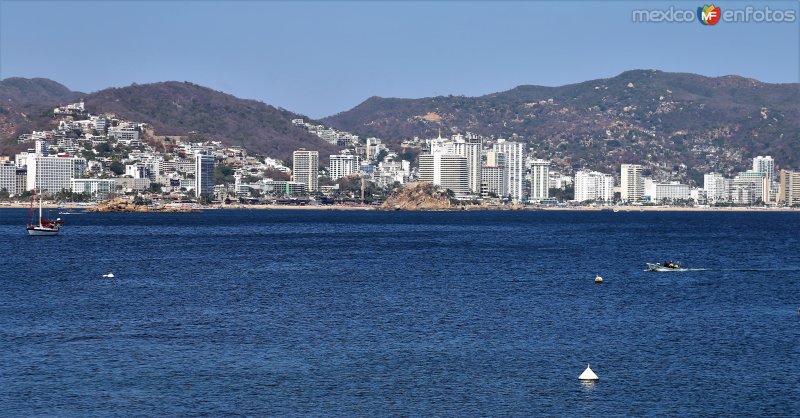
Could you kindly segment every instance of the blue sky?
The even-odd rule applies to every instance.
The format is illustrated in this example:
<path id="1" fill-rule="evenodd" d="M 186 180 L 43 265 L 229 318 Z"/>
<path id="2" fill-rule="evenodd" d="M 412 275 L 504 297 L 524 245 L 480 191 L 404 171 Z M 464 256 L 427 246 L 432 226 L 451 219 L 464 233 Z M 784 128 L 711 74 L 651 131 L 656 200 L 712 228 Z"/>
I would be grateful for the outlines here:
<path id="1" fill-rule="evenodd" d="M 190 1 L 168 2 L 32 1 L 0 0 L 0 77 L 47 77 L 76 90 L 88 92 L 108 87 L 169 80 L 190 81 L 245 98 L 256 99 L 314 117 L 327 116 L 351 108 L 370 96 L 397 97 L 421 97 L 439 95 L 480 95 L 509 89 L 522 84 L 559 85 L 613 76 L 625 70 L 645 68 L 713 75 L 737 74 L 769 82 L 799 82 L 800 23 L 720 23 L 712 27 L 697 23 L 632 23 L 633 9 L 697 9 L 701 2 L 593 2 L 575 1 L 455 2 L 369 2 Z M 798 2 L 752 2 L 715 2 L 724 10 L 752 6 L 798 10 Z"/>

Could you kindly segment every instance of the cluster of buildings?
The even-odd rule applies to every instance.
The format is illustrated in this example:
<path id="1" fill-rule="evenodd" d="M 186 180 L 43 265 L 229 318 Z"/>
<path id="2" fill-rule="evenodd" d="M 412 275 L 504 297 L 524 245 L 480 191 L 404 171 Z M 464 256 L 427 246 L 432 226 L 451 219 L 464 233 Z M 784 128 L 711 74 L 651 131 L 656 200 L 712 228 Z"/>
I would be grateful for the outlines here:
<path id="1" fill-rule="evenodd" d="M 396 183 L 403 184 L 413 177 L 411 166 L 411 161 L 400 158 L 398 153 L 391 150 L 379 138 L 369 137 L 361 141 L 359 136 L 348 132 L 306 122 L 302 119 L 295 119 L 291 121 L 295 126 L 304 127 L 307 131 L 332 144 L 344 148 L 339 154 L 329 155 L 329 166 L 327 172 L 327 177 L 334 181 L 350 176 L 356 175 L 384 189 Z M 310 192 L 322 190 L 314 187 L 309 189 Z"/>
<path id="2" fill-rule="evenodd" d="M 776 171 L 773 156 L 758 156 L 753 159 L 752 170 L 740 172 L 732 178 L 728 178 L 718 173 L 705 174 L 702 188 L 676 182 L 657 182 L 643 174 L 643 166 L 636 164 L 622 164 L 620 174 L 620 201 L 630 204 L 646 202 L 671 203 L 691 200 L 699 204 L 720 205 L 732 204 L 741 205 L 772 205 L 791 206 L 800 204 L 800 170 L 786 169 Z M 581 201 L 588 200 L 609 201 L 613 195 L 606 185 L 614 180 L 611 176 L 598 173 L 589 173 L 598 180 L 588 182 L 584 180 L 587 175 L 580 172 L 576 176 L 576 200 Z M 597 192 L 599 183 L 604 187 L 602 193 Z"/>
<path id="3" fill-rule="evenodd" d="M 205 196 L 210 200 L 228 192 L 228 186 L 215 184 L 215 170 L 220 163 L 230 167 L 236 172 L 251 175 L 274 171 L 291 172 L 279 160 L 249 155 L 242 147 L 225 147 L 218 141 L 193 141 L 191 137 L 163 137 L 151 144 L 142 140 L 145 135 L 152 136 L 152 130 L 147 124 L 127 121 L 110 114 L 91 114 L 86 110 L 84 102 L 54 108 L 53 114 L 58 120 L 57 128 L 47 131 L 36 131 L 20 135 L 18 142 L 31 145 L 29 149 L 13 156 L 0 156 L 0 190 L 11 196 L 25 195 L 35 190 L 46 195 L 63 193 L 84 194 L 99 200 L 108 198 L 114 194 L 151 194 L 155 197 L 165 194 L 174 199 Z"/>
<path id="4" fill-rule="evenodd" d="M 453 192 L 455 198 L 464 200 L 485 199 L 498 199 L 516 203 L 524 203 L 532 200 L 540 202 L 549 198 L 549 161 L 528 158 L 524 143 L 503 139 L 491 140 L 467 132 L 466 136 L 458 134 L 448 138 L 438 137 L 428 141 L 427 151 L 419 156 L 419 166 L 418 179 L 436 184 Z"/>
<path id="5" fill-rule="evenodd" d="M 490 139 L 468 132 L 464 135 L 456 134 L 444 139 L 441 134 L 436 138 L 403 143 L 405 148 L 414 148 L 419 151 L 417 167 L 412 167 L 412 161 L 400 158 L 398 153 L 391 150 L 378 138 L 367 138 L 362 144 L 356 135 L 308 123 L 299 118 L 292 122 L 305 128 L 330 142 L 349 147 L 338 154 L 329 156 L 328 177 L 334 181 L 344 177 L 357 176 L 384 188 L 396 183 L 403 184 L 409 181 L 427 181 L 451 191 L 457 200 L 491 200 L 515 203 L 556 201 L 549 197 L 549 188 L 556 184 L 571 184 L 572 179 L 550 171 L 550 162 L 532 158 L 526 154 L 525 143 L 503 139 Z M 294 181 L 306 182 L 307 176 L 302 174 L 311 158 L 306 156 L 309 151 L 301 150 L 294 154 Z M 310 192 L 318 190 L 315 182 L 311 181 L 306 183 Z"/>
<path id="6" fill-rule="evenodd" d="M 776 170 L 774 159 L 769 156 L 753 158 L 753 168 L 729 179 L 718 173 L 705 174 L 703 188 L 675 182 L 658 182 L 641 164 L 621 164 L 619 176 L 583 169 L 564 173 L 548 160 L 536 158 L 518 138 L 489 138 L 471 133 L 403 141 L 401 153 L 391 150 L 381 139 L 372 137 L 361 140 L 357 135 L 296 119 L 292 123 L 343 149 L 339 154 L 329 155 L 329 166 L 321 168 L 319 151 L 301 149 L 294 151 L 291 169 L 278 160 L 251 154 L 241 147 L 227 147 L 217 141 L 202 141 L 191 134 L 184 137 L 156 137 L 147 124 L 127 121 L 110 114 L 91 115 L 82 102 L 55 108 L 53 114 L 58 120 L 58 128 L 48 131 L 35 131 L 20 136 L 18 141 L 32 146 L 12 158 L 0 156 L 0 189 L 13 196 L 36 190 L 49 194 L 68 192 L 87 195 L 96 199 L 105 199 L 114 194 L 150 194 L 153 199 L 170 198 L 205 197 L 206 201 L 265 197 L 292 198 L 337 194 L 340 179 L 349 177 L 361 181 L 363 198 L 364 184 L 371 183 L 384 190 L 411 181 L 428 181 L 450 191 L 455 199 L 503 204 L 561 205 L 550 191 L 574 189 L 573 204 L 611 203 L 642 204 L 649 202 L 746 205 L 767 204 L 792 206 L 800 204 L 800 170 Z M 214 177 L 222 167 L 224 179 Z M 562 201 L 570 198 L 560 193 Z"/>

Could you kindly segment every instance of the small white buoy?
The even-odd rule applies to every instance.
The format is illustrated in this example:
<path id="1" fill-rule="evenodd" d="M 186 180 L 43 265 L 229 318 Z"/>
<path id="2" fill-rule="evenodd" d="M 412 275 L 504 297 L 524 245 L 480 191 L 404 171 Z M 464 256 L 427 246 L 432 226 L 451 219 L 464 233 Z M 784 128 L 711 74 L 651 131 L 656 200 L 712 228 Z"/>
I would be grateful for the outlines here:
<path id="1" fill-rule="evenodd" d="M 108 278 L 113 278 L 115 277 L 113 273 L 109 272 L 108 274 L 105 274 L 101 277 Z"/>
<path id="2" fill-rule="evenodd" d="M 587 363 L 587 367 L 583 373 L 579 376 L 579 380 L 584 381 L 598 381 L 599 377 L 593 372 L 588 364 Z"/>
<path id="3" fill-rule="evenodd" d="M 603 283 L 603 279 L 602 277 L 598 275 L 595 279 L 595 283 L 598 284 Z"/>

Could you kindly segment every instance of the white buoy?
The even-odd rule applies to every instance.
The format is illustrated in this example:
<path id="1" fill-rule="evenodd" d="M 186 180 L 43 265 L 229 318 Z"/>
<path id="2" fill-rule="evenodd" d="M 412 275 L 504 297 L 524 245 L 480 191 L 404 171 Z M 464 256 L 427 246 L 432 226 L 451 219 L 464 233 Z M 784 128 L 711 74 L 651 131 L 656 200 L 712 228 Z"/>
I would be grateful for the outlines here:
<path id="1" fill-rule="evenodd" d="M 109 272 L 109 273 L 103 275 L 102 277 L 107 278 L 113 278 L 115 277 L 113 273 Z"/>
<path id="2" fill-rule="evenodd" d="M 592 371 L 589 365 L 587 365 L 587 367 L 583 373 L 579 376 L 579 380 L 584 381 L 598 381 L 599 377 Z"/>
<path id="3" fill-rule="evenodd" d="M 596 275 L 595 282 L 597 284 L 599 284 L 603 282 L 603 278 L 602 277 L 598 275 L 597 277 Z"/>

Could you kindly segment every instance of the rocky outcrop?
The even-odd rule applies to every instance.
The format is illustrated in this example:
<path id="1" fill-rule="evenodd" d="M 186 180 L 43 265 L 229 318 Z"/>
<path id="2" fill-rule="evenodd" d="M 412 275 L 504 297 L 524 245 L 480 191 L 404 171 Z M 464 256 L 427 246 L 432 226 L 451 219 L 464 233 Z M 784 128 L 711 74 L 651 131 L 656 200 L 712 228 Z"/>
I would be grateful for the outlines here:
<path id="1" fill-rule="evenodd" d="M 88 208 L 86 212 L 191 212 L 192 210 L 187 208 L 169 207 L 165 206 L 153 207 L 146 205 L 138 205 L 124 199 L 117 198 L 99 203 L 96 206 Z"/>
<path id="2" fill-rule="evenodd" d="M 387 198 L 380 208 L 384 210 L 449 210 L 454 208 L 450 201 L 450 197 L 447 192 L 432 184 L 427 182 L 408 183 L 407 184 Z"/>

